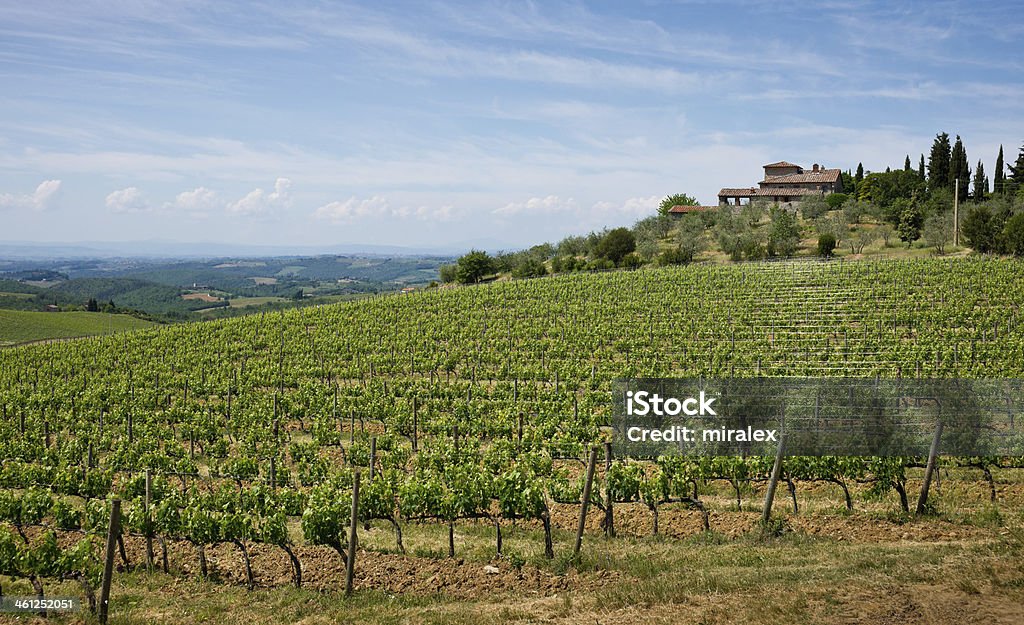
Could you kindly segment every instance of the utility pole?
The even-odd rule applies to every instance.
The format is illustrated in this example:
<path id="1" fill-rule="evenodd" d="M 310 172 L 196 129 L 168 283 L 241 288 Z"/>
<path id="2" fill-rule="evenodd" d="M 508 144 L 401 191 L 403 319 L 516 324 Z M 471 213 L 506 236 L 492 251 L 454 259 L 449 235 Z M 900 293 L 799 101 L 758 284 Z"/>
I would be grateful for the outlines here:
<path id="1" fill-rule="evenodd" d="M 959 177 L 955 181 L 954 204 L 954 247 L 959 247 L 959 234 L 958 211 L 959 183 Z"/>

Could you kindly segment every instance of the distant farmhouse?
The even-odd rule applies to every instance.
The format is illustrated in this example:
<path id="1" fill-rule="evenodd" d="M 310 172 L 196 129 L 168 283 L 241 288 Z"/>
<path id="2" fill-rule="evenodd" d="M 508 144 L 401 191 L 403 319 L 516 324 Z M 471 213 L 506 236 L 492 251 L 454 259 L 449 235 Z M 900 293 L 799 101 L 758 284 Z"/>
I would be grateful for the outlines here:
<path id="1" fill-rule="evenodd" d="M 764 165 L 764 179 L 758 183 L 758 187 L 732 188 L 722 188 L 718 195 L 719 205 L 740 205 L 758 200 L 782 204 L 798 202 L 807 196 L 814 195 L 822 196 L 843 191 L 841 169 L 826 169 L 814 163 L 810 171 L 804 170 L 801 166 L 784 161 L 774 163 Z"/>
<path id="2" fill-rule="evenodd" d="M 669 209 L 668 214 L 671 216 L 681 216 L 687 214 L 717 209 L 717 206 L 682 205 L 674 205 Z"/>

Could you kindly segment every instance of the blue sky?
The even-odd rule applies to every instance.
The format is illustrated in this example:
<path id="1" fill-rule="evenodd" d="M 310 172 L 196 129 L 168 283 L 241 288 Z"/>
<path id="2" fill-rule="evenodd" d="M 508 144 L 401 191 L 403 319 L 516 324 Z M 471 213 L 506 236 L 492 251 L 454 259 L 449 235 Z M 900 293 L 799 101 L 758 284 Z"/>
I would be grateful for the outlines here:
<path id="1" fill-rule="evenodd" d="M 124 2 L 0 2 L 0 241 L 115 241 L 153 239 L 289 245 L 349 243 L 437 246 L 474 242 L 517 246 L 626 223 L 653 212 L 661 196 L 682 191 L 714 204 L 718 188 L 755 183 L 764 163 L 780 160 L 875 170 L 901 165 L 907 152 L 915 163 L 940 130 L 963 136 L 972 168 L 980 157 L 990 175 L 1000 143 L 1011 162 L 1024 139 L 1024 22 L 1015 3 L 681 2 L 615 2 L 207 3 L 165 1 Z"/>

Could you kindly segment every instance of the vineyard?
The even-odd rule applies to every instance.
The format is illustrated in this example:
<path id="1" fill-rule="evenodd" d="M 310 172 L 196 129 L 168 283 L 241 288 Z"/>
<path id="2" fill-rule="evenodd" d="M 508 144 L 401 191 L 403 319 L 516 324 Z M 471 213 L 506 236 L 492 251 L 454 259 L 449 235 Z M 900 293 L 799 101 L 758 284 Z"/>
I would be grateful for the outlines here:
<path id="1" fill-rule="evenodd" d="M 783 461 L 776 521 L 758 526 L 759 498 L 772 471 L 773 457 L 665 457 L 650 463 L 613 457 L 607 444 L 612 379 L 626 377 L 784 377 L 1024 378 L 1024 263 L 984 259 L 739 264 L 583 274 L 429 291 L 225 320 L 0 350 L 0 572 L 43 596 L 48 585 L 76 584 L 85 603 L 95 604 L 113 498 L 122 502 L 116 566 L 125 573 L 143 568 L 181 579 L 216 577 L 243 589 L 291 587 L 338 591 L 352 577 L 357 591 L 459 592 L 477 586 L 547 595 L 614 583 L 625 572 L 587 559 L 599 536 L 622 541 L 742 540 L 748 535 L 859 533 L 874 519 L 899 535 L 929 541 L 978 538 L 977 526 L 952 522 L 955 513 L 929 500 L 920 523 L 912 521 L 924 458 L 790 457 Z M 944 457 L 940 461 L 941 487 L 1018 539 L 1024 493 L 1024 457 Z M 381 570 L 429 570 L 427 580 L 401 585 Z M 444 563 L 480 561 L 472 570 Z"/>

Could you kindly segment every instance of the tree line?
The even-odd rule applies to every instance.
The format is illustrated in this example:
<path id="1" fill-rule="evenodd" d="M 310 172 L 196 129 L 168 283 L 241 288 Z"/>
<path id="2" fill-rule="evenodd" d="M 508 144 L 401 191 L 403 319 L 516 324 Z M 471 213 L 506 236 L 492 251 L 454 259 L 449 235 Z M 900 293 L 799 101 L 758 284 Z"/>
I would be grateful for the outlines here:
<path id="1" fill-rule="evenodd" d="M 972 171 L 963 139 L 944 132 L 937 134 L 926 158 L 922 152 L 915 168 L 908 153 L 901 168 L 870 172 L 860 162 L 854 171 L 842 171 L 843 193 L 805 197 L 801 202 L 783 205 L 755 201 L 742 206 L 722 206 L 712 209 L 699 208 L 677 216 L 669 212 L 673 206 L 700 206 L 695 198 L 683 193 L 668 195 L 661 202 L 656 214 L 640 219 L 632 225 L 567 237 L 556 243 L 545 243 L 518 251 L 490 254 L 476 249 L 440 270 L 443 282 L 475 283 L 504 273 L 516 277 L 535 277 L 554 273 L 690 263 L 703 252 L 717 250 L 733 261 L 792 257 L 799 252 L 802 239 L 817 237 L 817 247 L 807 253 L 827 257 L 841 249 L 860 255 L 866 247 L 879 241 L 887 248 L 899 241 L 910 247 L 918 240 L 944 255 L 959 229 L 961 243 L 980 253 L 1024 255 L 1024 145 L 1013 162 L 1005 163 L 1003 147 L 999 148 L 991 180 L 980 158 Z M 954 225 L 954 202 L 959 206 L 957 221 Z"/>

